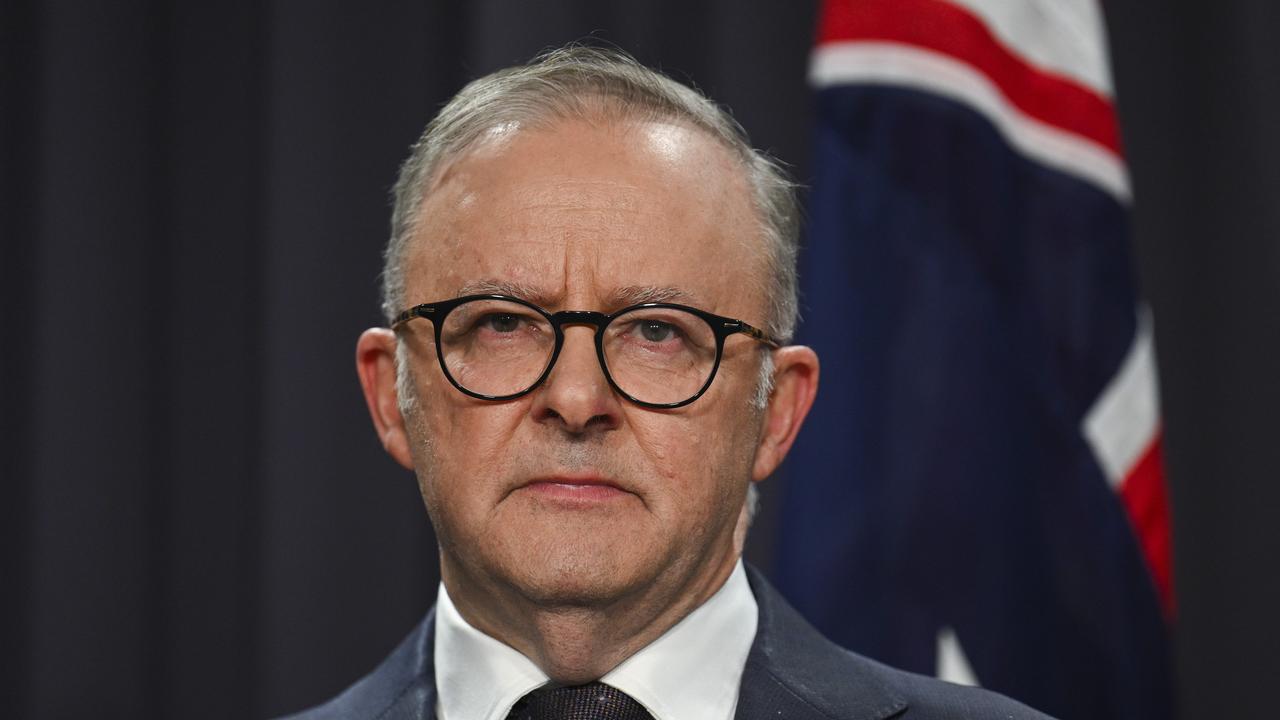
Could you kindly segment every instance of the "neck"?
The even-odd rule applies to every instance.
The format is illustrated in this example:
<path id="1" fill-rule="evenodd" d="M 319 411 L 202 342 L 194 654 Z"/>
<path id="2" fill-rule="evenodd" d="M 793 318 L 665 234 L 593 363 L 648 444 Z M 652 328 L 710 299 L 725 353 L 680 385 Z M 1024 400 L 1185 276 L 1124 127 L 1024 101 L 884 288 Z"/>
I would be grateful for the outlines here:
<path id="1" fill-rule="evenodd" d="M 738 545 L 696 572 L 684 573 L 668 572 L 646 587 L 603 602 L 550 604 L 531 601 L 515 587 L 476 578 L 442 556 L 442 575 L 450 598 L 468 624 L 522 652 L 556 683 L 572 685 L 595 681 L 660 636 L 717 592 L 732 572 L 742 549 Z M 672 582 L 673 575 L 684 575 Z"/>

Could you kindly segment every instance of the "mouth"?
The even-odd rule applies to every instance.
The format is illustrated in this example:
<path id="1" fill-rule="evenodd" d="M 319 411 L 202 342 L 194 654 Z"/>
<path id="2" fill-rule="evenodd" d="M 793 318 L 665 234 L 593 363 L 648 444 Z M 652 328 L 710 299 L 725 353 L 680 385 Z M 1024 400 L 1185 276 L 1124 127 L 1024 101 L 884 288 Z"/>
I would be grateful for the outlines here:
<path id="1" fill-rule="evenodd" d="M 519 488 L 521 492 L 543 500 L 572 505 L 594 505 L 620 499 L 632 494 L 614 481 L 597 475 L 588 475 L 566 474 L 535 478 Z"/>

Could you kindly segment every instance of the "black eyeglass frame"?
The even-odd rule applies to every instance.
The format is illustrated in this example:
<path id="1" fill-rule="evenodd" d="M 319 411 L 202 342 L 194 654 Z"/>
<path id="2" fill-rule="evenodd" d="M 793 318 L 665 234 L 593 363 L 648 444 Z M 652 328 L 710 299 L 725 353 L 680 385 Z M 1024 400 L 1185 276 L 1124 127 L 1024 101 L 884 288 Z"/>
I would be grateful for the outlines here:
<path id="1" fill-rule="evenodd" d="M 391 329 L 397 331 L 408 321 L 418 317 L 431 320 L 434 330 L 436 353 L 442 371 L 451 384 L 461 392 L 474 398 L 491 401 L 505 401 L 515 399 L 530 393 L 544 382 L 554 367 L 564 343 L 563 327 L 567 325 L 589 325 L 595 327 L 594 340 L 599 364 L 608 383 L 614 391 L 632 403 L 651 409 L 674 409 L 690 404 L 703 395 L 713 382 L 722 359 L 725 338 L 735 334 L 743 334 L 773 348 L 781 348 L 781 343 L 763 331 L 743 321 L 713 314 L 693 307 L 672 303 L 654 302 L 631 305 L 608 315 L 595 311 L 565 310 L 551 313 L 527 300 L 500 294 L 475 294 L 432 303 L 419 304 L 399 312 L 391 324 Z M 613 320 L 629 312 L 649 308 L 665 308 L 681 310 L 697 316 L 709 325 L 716 339 L 716 356 L 707 380 L 695 394 L 684 400 L 672 403 L 652 403 L 637 399 L 618 386 L 608 368 L 603 347 L 604 331 Z M 555 344 L 547 366 L 536 380 L 520 392 L 500 396 L 482 394 L 463 387 L 450 373 L 442 351 L 441 330 L 445 317 L 462 304 L 477 300 L 495 300 L 514 303 L 529 308 L 544 317 L 554 329 Z"/>

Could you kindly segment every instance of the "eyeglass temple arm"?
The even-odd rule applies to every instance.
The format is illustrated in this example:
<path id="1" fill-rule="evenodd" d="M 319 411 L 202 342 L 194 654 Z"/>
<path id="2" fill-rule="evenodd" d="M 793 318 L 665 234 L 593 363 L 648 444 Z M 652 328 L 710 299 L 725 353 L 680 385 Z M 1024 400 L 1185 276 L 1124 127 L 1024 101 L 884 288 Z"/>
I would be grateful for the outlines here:
<path id="1" fill-rule="evenodd" d="M 723 324 L 726 329 L 735 332 L 740 332 L 749 336 L 756 340 L 766 344 L 774 348 L 781 348 L 782 344 L 764 331 L 739 320 L 726 320 Z"/>
<path id="2" fill-rule="evenodd" d="M 391 329 L 396 330 L 406 322 L 416 317 L 428 317 L 434 314 L 435 310 L 434 306 L 424 304 L 415 306 L 407 309 L 401 312 L 395 317 L 390 326 Z"/>

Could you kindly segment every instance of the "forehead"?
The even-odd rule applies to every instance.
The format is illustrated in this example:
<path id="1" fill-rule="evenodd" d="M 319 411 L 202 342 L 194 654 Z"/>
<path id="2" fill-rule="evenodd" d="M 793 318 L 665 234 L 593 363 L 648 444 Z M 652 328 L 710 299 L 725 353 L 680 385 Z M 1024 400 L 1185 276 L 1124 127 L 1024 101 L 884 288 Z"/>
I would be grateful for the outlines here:
<path id="1" fill-rule="evenodd" d="M 552 306 L 568 303 L 606 303 L 628 288 L 666 288 L 681 300 L 717 312 L 756 313 L 763 265 L 757 220 L 740 163 L 724 147 L 700 130 L 669 122 L 564 120 L 542 129 L 501 128 L 443 170 L 424 200 L 418 230 L 405 258 L 406 284 L 410 303 L 438 299 L 487 284 L 522 288 L 529 299 Z"/>

